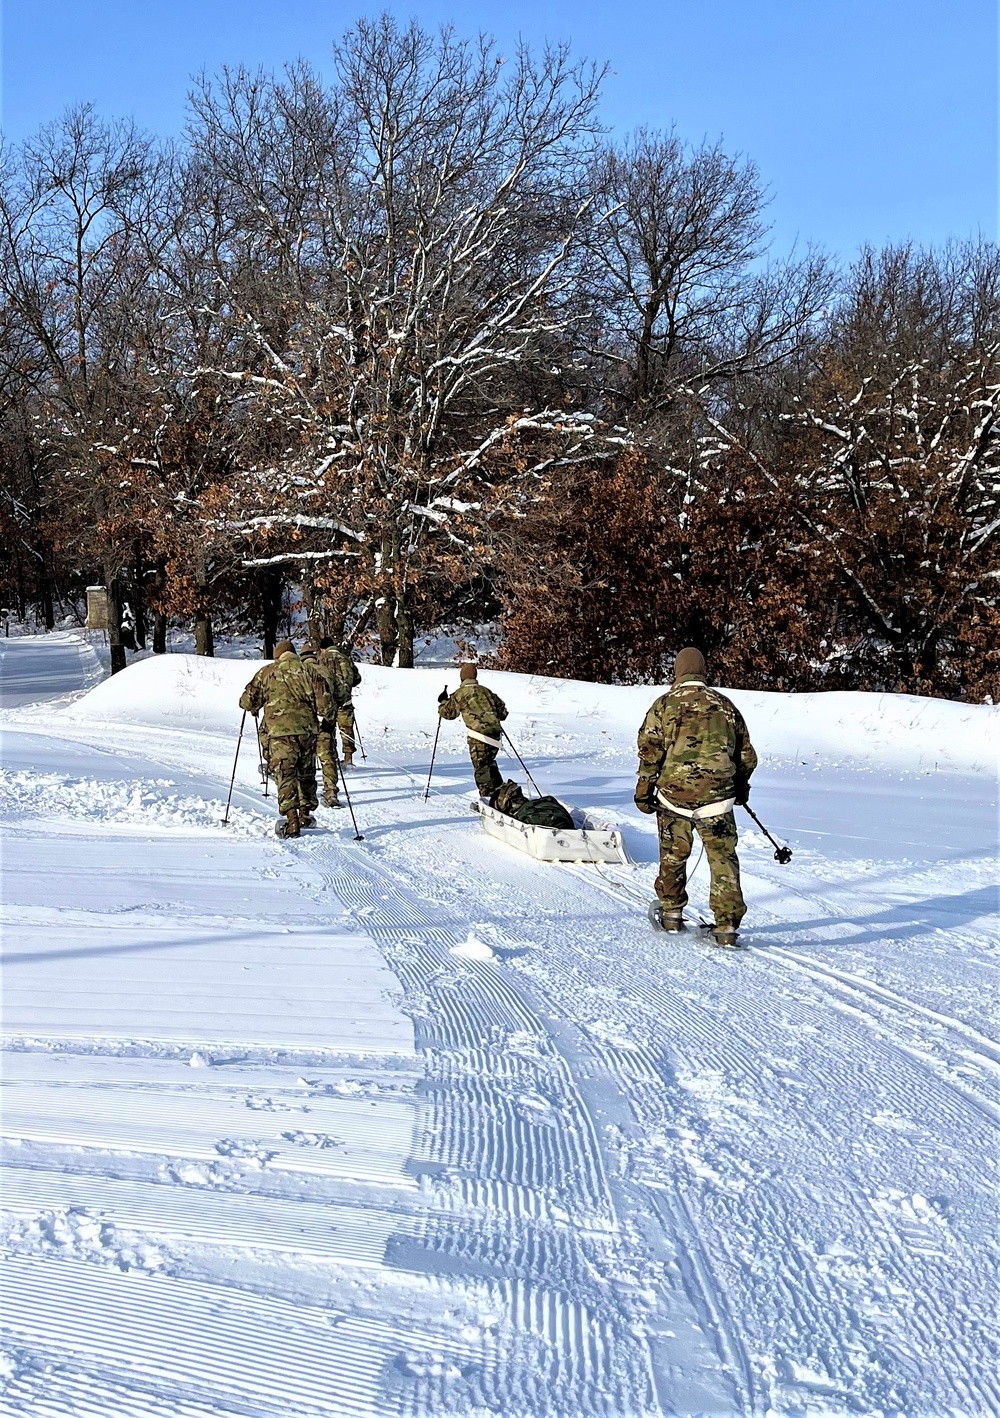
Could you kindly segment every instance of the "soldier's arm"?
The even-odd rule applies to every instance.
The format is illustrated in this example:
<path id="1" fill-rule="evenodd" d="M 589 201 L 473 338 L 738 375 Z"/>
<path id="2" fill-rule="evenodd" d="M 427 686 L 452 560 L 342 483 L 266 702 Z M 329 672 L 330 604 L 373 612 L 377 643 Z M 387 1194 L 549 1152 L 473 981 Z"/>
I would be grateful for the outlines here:
<path id="1" fill-rule="evenodd" d="M 490 691 L 493 701 L 495 711 L 499 720 L 502 721 L 508 717 L 508 710 L 503 700 L 494 692 Z"/>
<path id="2" fill-rule="evenodd" d="M 353 666 L 345 663 L 341 668 L 341 672 L 336 681 L 336 691 L 338 702 L 338 709 L 350 700 L 355 682 L 352 672 Z"/>
<path id="3" fill-rule="evenodd" d="M 744 794 L 748 793 L 750 779 L 758 764 L 758 757 L 751 742 L 745 721 L 739 710 L 734 707 L 736 738 L 734 749 L 734 757 L 736 769 L 736 779 L 738 792 Z"/>
<path id="4" fill-rule="evenodd" d="M 649 710 L 640 728 L 637 743 L 639 761 L 637 775 L 640 780 L 655 780 L 660 774 L 666 755 L 675 735 L 676 727 L 670 705 L 664 706 L 658 700 Z"/>
<path id="5" fill-rule="evenodd" d="M 360 685 L 362 681 L 361 673 L 356 663 L 351 660 L 351 688 L 352 690 Z"/>
<path id="6" fill-rule="evenodd" d="M 456 690 L 445 702 L 439 705 L 438 713 L 442 718 L 449 721 L 457 719 L 461 711 L 461 706 L 458 700 L 460 690 Z"/>
<path id="7" fill-rule="evenodd" d="M 259 671 L 246 687 L 239 701 L 239 708 L 256 716 L 264 705 L 264 697 L 261 685 L 258 682 Z"/>

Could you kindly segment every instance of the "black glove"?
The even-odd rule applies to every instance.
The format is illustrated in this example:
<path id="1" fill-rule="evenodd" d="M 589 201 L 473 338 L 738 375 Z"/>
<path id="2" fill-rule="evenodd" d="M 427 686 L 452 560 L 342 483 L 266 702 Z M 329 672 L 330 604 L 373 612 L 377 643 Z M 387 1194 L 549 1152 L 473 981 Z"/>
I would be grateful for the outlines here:
<path id="1" fill-rule="evenodd" d="M 736 804 L 744 807 L 748 804 L 749 798 L 750 786 L 748 781 L 738 781 L 735 786 L 734 795 Z"/>
<path id="2" fill-rule="evenodd" d="M 450 696 L 446 687 L 438 697 L 437 703 L 441 704 L 446 703 Z"/>
<path id="3" fill-rule="evenodd" d="M 635 805 L 643 813 L 649 815 L 653 814 L 657 811 L 656 796 L 656 785 L 654 779 L 639 779 L 634 796 Z"/>

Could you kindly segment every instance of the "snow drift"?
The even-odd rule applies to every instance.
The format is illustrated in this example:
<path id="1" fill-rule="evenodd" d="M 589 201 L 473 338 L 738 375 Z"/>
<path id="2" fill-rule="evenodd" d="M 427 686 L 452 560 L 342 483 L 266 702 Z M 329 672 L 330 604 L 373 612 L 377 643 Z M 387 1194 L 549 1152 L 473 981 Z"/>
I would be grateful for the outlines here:
<path id="1" fill-rule="evenodd" d="M 768 693 L 726 689 L 747 718 L 753 740 L 763 760 L 882 765 L 926 772 L 995 773 L 1000 756 L 1000 709 L 908 695 L 847 692 L 808 694 Z M 208 659 L 185 654 L 145 659 L 97 686 L 64 710 L 67 719 L 232 734 L 239 725 L 238 697 L 256 668 L 245 660 Z M 630 748 L 646 708 L 667 686 L 612 686 L 483 670 L 483 678 L 500 692 L 511 712 L 510 733 L 528 737 L 534 753 L 565 752 L 571 739 L 591 751 Z M 433 733 L 439 690 L 457 683 L 457 668 L 401 670 L 368 664 L 362 667 L 364 682 L 355 694 L 362 734 L 373 740 L 392 738 L 394 746 L 411 747 Z M 454 730 L 452 748 L 461 747 L 460 729 Z M 442 734 L 442 751 L 449 752 L 449 735 Z"/>

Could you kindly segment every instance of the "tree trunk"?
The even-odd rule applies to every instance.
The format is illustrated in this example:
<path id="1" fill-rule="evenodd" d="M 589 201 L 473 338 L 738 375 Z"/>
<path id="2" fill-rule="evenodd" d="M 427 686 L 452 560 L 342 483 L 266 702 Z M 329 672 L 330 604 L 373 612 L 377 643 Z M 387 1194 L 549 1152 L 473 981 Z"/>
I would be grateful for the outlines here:
<path id="1" fill-rule="evenodd" d="M 133 604 L 135 619 L 134 632 L 137 646 L 142 649 L 146 648 L 145 587 L 144 581 L 145 567 L 140 542 L 136 540 L 134 548 L 133 597 Z"/>
<path id="2" fill-rule="evenodd" d="M 161 606 L 166 583 L 166 572 L 163 562 L 159 562 L 156 568 L 154 582 L 156 601 L 153 617 L 152 650 L 154 654 L 165 654 L 167 647 L 167 617 Z"/>
<path id="3" fill-rule="evenodd" d="M 26 620 L 27 603 L 23 565 L 21 557 L 17 556 L 17 574 L 16 593 L 18 620 L 22 623 Z"/>
<path id="4" fill-rule="evenodd" d="M 55 622 L 51 583 L 48 574 L 47 567 L 43 552 L 43 559 L 40 563 L 38 576 L 39 582 L 39 595 L 40 609 L 46 630 L 53 630 Z"/>
<path id="5" fill-rule="evenodd" d="M 196 577 L 195 653 L 200 656 L 214 657 L 214 640 L 210 609 L 207 560 L 203 550 L 197 557 L 195 573 Z"/>
<path id="6" fill-rule="evenodd" d="M 195 653 L 200 656 L 214 657 L 214 638 L 211 618 L 205 609 L 201 609 L 196 613 L 195 624 Z"/>
<path id="7" fill-rule="evenodd" d="M 273 651 L 278 639 L 278 631 L 282 600 L 283 585 L 280 573 L 275 570 L 264 573 L 262 593 L 263 607 L 264 658 L 269 659 L 273 658 Z"/>
<path id="8" fill-rule="evenodd" d="M 306 611 L 307 635 L 308 640 L 314 649 L 318 648 L 322 633 L 319 617 L 320 613 L 316 598 L 314 582 L 309 577 L 303 577 L 303 599 Z"/>
<path id="9" fill-rule="evenodd" d="M 404 588 L 397 598 L 396 607 L 396 626 L 398 641 L 398 665 L 402 668 L 414 668 L 414 630 L 412 613 L 409 602 L 408 590 Z"/>
<path id="10" fill-rule="evenodd" d="M 376 600 L 375 611 L 380 642 L 381 664 L 388 666 L 394 663 L 398 643 L 395 610 L 395 598 L 390 588 L 388 589 Z"/>
<path id="11" fill-rule="evenodd" d="M 122 637 L 122 614 L 120 590 L 112 562 L 106 562 L 104 568 L 105 579 L 108 595 L 108 638 L 111 661 L 111 673 L 115 674 L 124 669 L 127 663 L 125 647 Z"/>

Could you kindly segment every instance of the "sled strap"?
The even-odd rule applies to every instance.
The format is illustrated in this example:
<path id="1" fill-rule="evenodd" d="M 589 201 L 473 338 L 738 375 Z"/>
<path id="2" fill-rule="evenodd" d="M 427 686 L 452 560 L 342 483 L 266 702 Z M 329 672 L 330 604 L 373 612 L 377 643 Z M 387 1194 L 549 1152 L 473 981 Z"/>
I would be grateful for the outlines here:
<path id="1" fill-rule="evenodd" d="M 735 804 L 735 797 L 692 809 L 677 805 L 668 800 L 662 792 L 657 789 L 657 799 L 662 808 L 675 814 L 693 821 L 699 821 L 716 817 L 731 811 Z"/>
<path id="2" fill-rule="evenodd" d="M 472 729 L 467 728 L 466 731 L 468 737 L 499 749 L 502 746 L 500 740 L 489 737 Z"/>

